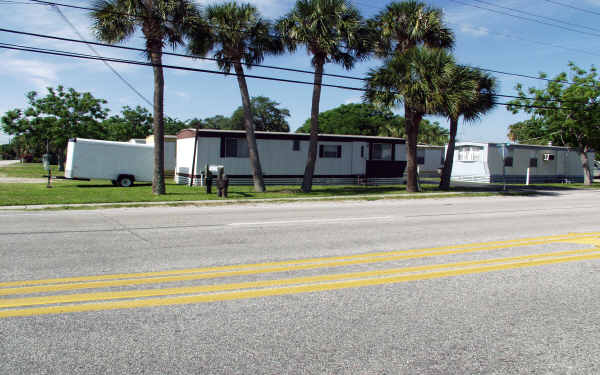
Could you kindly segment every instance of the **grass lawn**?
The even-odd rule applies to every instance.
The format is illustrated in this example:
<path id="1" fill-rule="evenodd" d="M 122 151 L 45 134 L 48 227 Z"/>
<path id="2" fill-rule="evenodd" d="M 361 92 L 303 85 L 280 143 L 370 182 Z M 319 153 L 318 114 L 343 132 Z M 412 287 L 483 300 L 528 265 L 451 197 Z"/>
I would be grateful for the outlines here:
<path id="1" fill-rule="evenodd" d="M 47 175 L 47 171 L 44 170 L 41 163 L 18 163 L 16 164 L 12 164 L 8 166 L 0 168 L 0 177 L 10 177 L 33 178 L 43 178 L 43 176 Z M 54 175 L 60 176 L 64 175 L 64 172 L 58 172 L 58 166 L 52 164 L 51 168 L 53 177 Z"/>
<path id="2" fill-rule="evenodd" d="M 205 201 L 218 200 L 213 188 L 213 194 L 207 195 L 204 187 L 192 187 L 174 184 L 171 179 L 167 181 L 167 194 L 159 196 L 152 194 L 151 184 L 138 184 L 128 188 L 114 187 L 108 180 L 77 181 L 65 180 L 53 180 L 51 189 L 46 188 L 46 183 L 0 183 L 0 206 L 17 205 L 96 203 L 151 202 Z M 231 186 L 229 190 L 229 199 L 294 198 L 307 197 L 326 198 L 335 196 L 372 195 L 364 199 L 378 199 L 375 195 L 406 194 L 405 185 L 371 186 L 323 186 L 315 185 L 312 192 L 307 194 L 301 192 L 298 186 L 268 186 L 265 193 L 254 193 L 251 186 Z M 40 164 L 33 163 L 29 164 L 16 164 L 0 168 L 0 176 L 11 177 L 40 178 L 47 173 Z M 496 192 L 491 192 L 488 187 L 464 187 L 452 189 L 456 193 L 469 193 L 469 195 L 482 195 L 503 194 Z M 433 179 L 431 184 L 421 185 L 424 193 L 440 193 Z M 581 184 L 569 185 L 557 184 L 552 186 L 567 188 L 573 186 L 578 188 Z M 55 171 L 53 165 L 53 175 L 61 176 L 62 172 Z M 432 196 L 428 194 L 421 197 Z"/>
<path id="3" fill-rule="evenodd" d="M 207 195 L 204 188 L 179 185 L 167 180 L 167 194 L 159 196 L 152 195 L 151 184 L 137 184 L 129 188 L 114 187 L 110 181 L 104 180 L 81 181 L 61 180 L 53 180 L 51 189 L 46 188 L 46 184 L 5 183 L 0 185 L 0 205 L 26 205 L 49 204 L 91 203 L 151 202 L 219 200 L 213 190 L 213 194 Z M 302 193 L 298 186 L 268 186 L 265 193 L 254 193 L 251 186 L 230 186 L 229 193 L 229 199 L 291 198 L 304 197 L 325 197 L 358 195 L 401 194 L 406 193 L 404 184 L 391 186 L 314 186 L 312 192 L 308 194 Z M 35 178 L 47 174 L 40 164 L 32 163 L 28 164 L 16 164 L 0 168 L 0 176 Z M 427 192 L 434 192 L 438 191 L 435 185 L 426 185 L 422 188 Z M 61 176 L 63 172 L 53 171 L 53 175 Z"/>

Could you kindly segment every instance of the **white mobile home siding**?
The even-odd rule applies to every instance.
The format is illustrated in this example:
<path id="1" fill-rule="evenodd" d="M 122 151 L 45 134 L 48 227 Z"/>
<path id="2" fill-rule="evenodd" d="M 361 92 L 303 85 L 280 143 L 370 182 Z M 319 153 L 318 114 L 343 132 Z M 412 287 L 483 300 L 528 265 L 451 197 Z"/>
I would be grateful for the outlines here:
<path id="1" fill-rule="evenodd" d="M 580 162 L 579 155 L 575 150 L 564 147 L 530 145 L 485 143 L 459 142 L 456 147 L 452 175 L 452 180 L 477 182 L 496 183 L 504 182 L 511 183 L 525 183 L 527 174 L 531 159 L 537 159 L 537 167 L 530 167 L 530 183 L 573 182 L 583 182 L 583 169 Z M 462 148 L 481 148 L 479 160 L 460 160 L 460 155 Z M 503 149 L 505 158 L 512 158 L 512 165 L 504 166 Z M 594 153 L 589 153 L 590 164 L 594 157 Z M 545 155 L 550 155 L 552 160 L 544 160 Z"/>
<path id="2" fill-rule="evenodd" d="M 371 155 L 370 145 L 374 143 L 393 143 L 395 161 L 405 163 L 405 146 L 402 139 L 379 137 L 330 136 L 320 135 L 319 148 L 330 146 L 337 151 L 335 157 L 327 157 L 318 151 L 314 177 L 314 184 L 340 184 L 357 183 L 359 178 L 365 175 L 366 163 Z M 303 134 L 269 133 L 257 132 L 257 144 L 262 169 L 266 184 L 297 184 L 301 183 L 306 163 L 309 145 L 308 136 Z M 223 157 L 222 139 L 234 138 L 245 142 L 245 133 L 238 131 L 199 130 L 198 135 L 198 144 L 195 170 L 193 172 L 195 183 L 199 183 L 200 177 L 206 165 L 222 165 L 232 184 L 251 183 L 251 171 L 248 157 Z M 179 183 L 189 183 L 189 175 L 193 161 L 194 145 L 194 130 L 183 130 L 179 135 L 177 151 L 177 163 L 175 180 Z M 383 182 L 401 183 L 402 176 L 380 181 Z M 299 143 L 299 150 L 294 150 L 294 142 Z"/>

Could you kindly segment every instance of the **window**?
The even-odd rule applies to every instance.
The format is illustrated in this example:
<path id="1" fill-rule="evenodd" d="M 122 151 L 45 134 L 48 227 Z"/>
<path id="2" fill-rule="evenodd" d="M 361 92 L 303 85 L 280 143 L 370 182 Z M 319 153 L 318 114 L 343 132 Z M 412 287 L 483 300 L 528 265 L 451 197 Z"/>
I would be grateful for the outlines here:
<path id="1" fill-rule="evenodd" d="M 361 146 L 360 153 L 361 158 L 364 158 L 364 146 Z"/>
<path id="2" fill-rule="evenodd" d="M 299 151 L 300 149 L 300 141 L 298 140 L 293 140 L 293 151 Z"/>
<path id="3" fill-rule="evenodd" d="M 537 167 L 538 163 L 538 159 L 536 158 L 530 158 L 529 167 Z"/>
<path id="4" fill-rule="evenodd" d="M 417 164 L 420 165 L 424 165 L 425 163 L 425 150 L 421 149 L 418 149 L 417 152 Z"/>
<path id="5" fill-rule="evenodd" d="M 511 156 L 504 158 L 504 166 L 507 167 L 513 167 L 513 157 L 509 157 Z"/>
<path id="6" fill-rule="evenodd" d="M 249 156 L 247 141 L 246 139 L 234 138 L 222 138 L 221 147 L 221 157 L 235 157 L 244 158 Z"/>
<path id="7" fill-rule="evenodd" d="M 549 153 L 545 153 L 544 156 L 543 160 L 546 161 L 551 161 L 555 159 L 555 155 Z"/>
<path id="8" fill-rule="evenodd" d="M 481 156 L 483 147 L 471 146 L 464 146 L 458 148 L 458 161 L 469 162 L 481 161 Z"/>
<path id="9" fill-rule="evenodd" d="M 371 158 L 373 160 L 392 160 L 392 144 L 375 143 L 372 145 L 372 149 Z"/>
<path id="10" fill-rule="evenodd" d="M 341 158 L 342 150 L 342 146 L 340 145 L 319 145 L 319 157 L 322 158 Z"/>

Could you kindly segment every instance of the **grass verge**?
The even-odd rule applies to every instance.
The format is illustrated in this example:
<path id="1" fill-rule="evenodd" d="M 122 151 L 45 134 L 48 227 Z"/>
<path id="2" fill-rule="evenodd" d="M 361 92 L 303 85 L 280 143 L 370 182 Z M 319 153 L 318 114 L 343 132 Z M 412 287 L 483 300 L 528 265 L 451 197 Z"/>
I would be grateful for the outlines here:
<path id="1" fill-rule="evenodd" d="M 213 204 L 217 202 L 228 202 L 212 194 L 206 194 L 204 188 L 179 185 L 172 182 L 167 182 L 167 194 L 158 196 L 152 194 L 151 184 L 137 184 L 129 188 L 113 187 L 110 181 L 102 180 L 83 181 L 53 180 L 51 189 L 46 188 L 45 183 L 0 183 L 0 206 L 57 204 L 57 205 L 80 204 L 98 204 L 148 202 L 168 202 L 172 205 L 190 205 L 182 201 L 195 201 L 191 204 Z M 332 199 L 337 196 L 346 199 L 375 200 L 390 198 L 434 198 L 468 194 L 468 196 L 495 195 L 504 193 L 491 192 L 485 187 L 466 187 L 453 189 L 453 195 L 441 194 L 435 183 L 422 185 L 422 189 L 425 194 L 406 195 L 405 185 L 371 186 L 314 186 L 312 193 L 302 193 L 297 186 L 269 186 L 266 193 L 255 193 L 250 186 L 231 186 L 229 193 L 229 200 L 237 200 L 276 199 L 280 202 L 301 198 Z M 46 174 L 41 164 L 16 164 L 0 168 L 0 174 L 9 177 L 38 178 Z M 100 206 L 107 209 L 115 206 Z"/>

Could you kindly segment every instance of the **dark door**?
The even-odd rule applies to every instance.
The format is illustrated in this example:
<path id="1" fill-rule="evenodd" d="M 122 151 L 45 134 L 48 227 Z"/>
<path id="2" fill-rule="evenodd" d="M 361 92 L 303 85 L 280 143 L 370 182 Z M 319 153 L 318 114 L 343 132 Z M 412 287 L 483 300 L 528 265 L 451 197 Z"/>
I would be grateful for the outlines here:
<path id="1" fill-rule="evenodd" d="M 402 177 L 406 166 L 406 161 L 375 160 L 366 160 L 366 178 L 387 178 Z"/>

